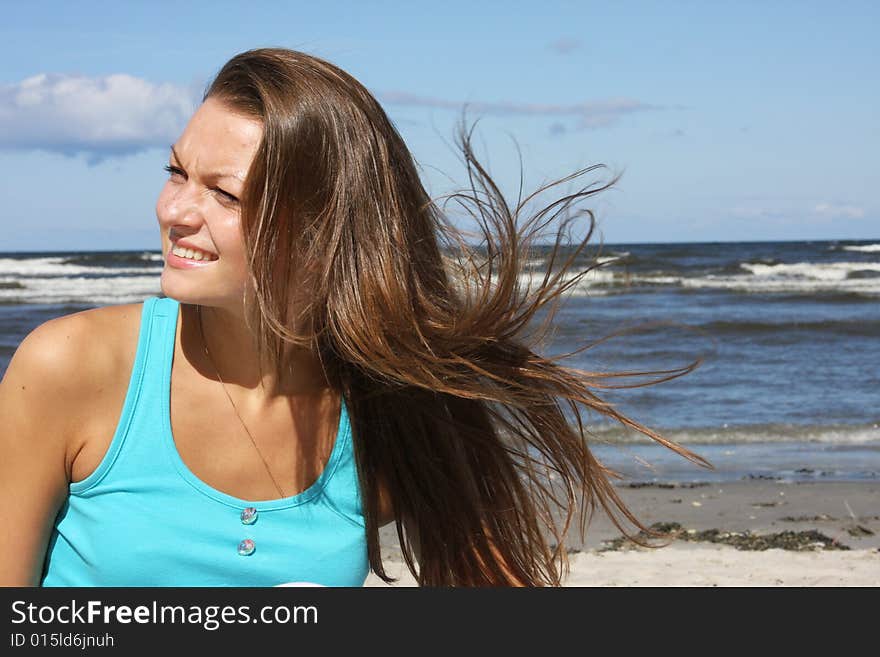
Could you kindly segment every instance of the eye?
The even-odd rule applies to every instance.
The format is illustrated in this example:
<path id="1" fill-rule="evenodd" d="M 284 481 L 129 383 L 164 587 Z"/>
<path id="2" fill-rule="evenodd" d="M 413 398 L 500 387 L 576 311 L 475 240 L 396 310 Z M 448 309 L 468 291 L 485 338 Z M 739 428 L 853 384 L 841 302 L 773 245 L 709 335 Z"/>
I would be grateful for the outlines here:
<path id="1" fill-rule="evenodd" d="M 239 199 L 235 196 L 219 188 L 214 187 L 212 190 L 215 194 L 221 203 L 227 205 L 239 205 Z"/>
<path id="2" fill-rule="evenodd" d="M 178 175 L 185 178 L 185 174 L 183 170 L 177 167 L 170 165 L 166 165 L 162 168 L 172 176 Z"/>

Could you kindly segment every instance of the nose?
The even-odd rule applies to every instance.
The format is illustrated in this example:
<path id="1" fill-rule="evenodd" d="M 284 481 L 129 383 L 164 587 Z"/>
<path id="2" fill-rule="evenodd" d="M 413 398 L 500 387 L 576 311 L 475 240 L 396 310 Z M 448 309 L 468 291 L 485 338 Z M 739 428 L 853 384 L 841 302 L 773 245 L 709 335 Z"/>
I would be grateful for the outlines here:
<path id="1" fill-rule="evenodd" d="M 157 219 L 162 227 L 169 228 L 176 226 L 196 230 L 204 220 L 204 215 L 197 192 L 189 181 L 185 183 L 176 183 L 172 181 L 167 181 L 158 198 L 156 208 Z"/>

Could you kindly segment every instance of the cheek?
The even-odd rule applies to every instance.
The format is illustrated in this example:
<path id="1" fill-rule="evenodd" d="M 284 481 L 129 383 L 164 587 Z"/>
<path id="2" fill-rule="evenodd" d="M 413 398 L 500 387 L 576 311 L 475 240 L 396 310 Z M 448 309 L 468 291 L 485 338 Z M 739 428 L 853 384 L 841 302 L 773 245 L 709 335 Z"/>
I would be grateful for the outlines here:
<path id="1" fill-rule="evenodd" d="M 244 240 L 241 230 L 240 218 L 237 216 L 227 215 L 221 218 L 216 218 L 212 225 L 212 233 L 218 246 L 230 259 L 234 259 L 243 263 L 246 259 L 245 251 Z"/>

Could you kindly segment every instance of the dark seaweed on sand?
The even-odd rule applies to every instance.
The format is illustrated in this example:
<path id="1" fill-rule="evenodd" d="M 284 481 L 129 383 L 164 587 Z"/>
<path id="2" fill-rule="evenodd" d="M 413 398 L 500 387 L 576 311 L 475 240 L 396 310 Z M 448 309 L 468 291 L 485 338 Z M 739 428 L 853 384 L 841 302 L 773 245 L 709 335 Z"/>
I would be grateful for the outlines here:
<path id="1" fill-rule="evenodd" d="M 667 535 L 672 539 L 694 542 L 708 542 L 730 545 L 740 550 L 757 551 L 772 549 L 780 549 L 794 551 L 837 550 L 850 550 L 851 548 L 815 530 L 791 531 L 760 535 L 748 531 L 744 532 L 724 531 L 713 529 L 699 531 L 692 529 L 684 529 L 679 523 L 670 522 L 652 524 L 650 529 Z M 597 552 L 614 551 L 631 548 L 636 545 L 623 536 L 604 542 L 604 547 Z M 650 539 L 651 537 L 642 532 L 640 538 Z"/>

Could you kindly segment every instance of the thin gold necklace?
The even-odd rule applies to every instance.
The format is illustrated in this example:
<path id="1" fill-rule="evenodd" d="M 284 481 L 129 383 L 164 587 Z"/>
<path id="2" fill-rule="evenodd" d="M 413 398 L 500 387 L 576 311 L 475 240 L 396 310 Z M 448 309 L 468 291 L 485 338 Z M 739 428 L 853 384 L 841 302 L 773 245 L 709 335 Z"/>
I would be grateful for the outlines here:
<path id="1" fill-rule="evenodd" d="M 212 366 L 224 392 L 241 424 L 248 436 L 254 448 L 261 460 L 269 477 L 282 498 L 286 497 L 285 492 L 275 479 L 267 462 L 255 440 L 238 411 L 236 406 L 230 395 L 211 355 L 206 341 L 202 323 L 201 306 L 197 305 L 197 310 L 199 329 L 202 343 L 207 357 Z"/>

